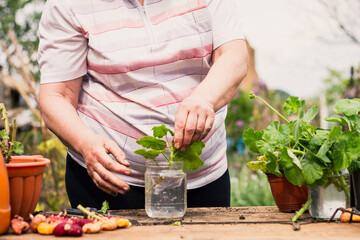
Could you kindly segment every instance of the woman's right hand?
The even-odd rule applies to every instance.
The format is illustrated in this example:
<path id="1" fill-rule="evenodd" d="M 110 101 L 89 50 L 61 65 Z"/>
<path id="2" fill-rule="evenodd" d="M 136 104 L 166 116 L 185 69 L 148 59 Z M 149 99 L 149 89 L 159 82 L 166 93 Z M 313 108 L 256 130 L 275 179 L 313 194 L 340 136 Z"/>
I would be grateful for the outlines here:
<path id="1" fill-rule="evenodd" d="M 126 175 L 131 175 L 128 163 L 123 152 L 115 142 L 96 134 L 80 119 L 76 109 L 78 104 L 79 94 L 82 83 L 82 77 L 75 79 L 61 82 L 42 84 L 40 86 L 39 99 L 39 103 L 42 113 L 42 115 L 47 127 L 56 134 L 65 145 L 83 156 L 87 166 L 87 170 L 94 182 L 99 188 L 108 193 L 114 195 L 118 193 L 124 193 L 129 190 L 129 185 L 114 173 Z M 115 161 L 110 155 L 114 155 Z"/>
<path id="2" fill-rule="evenodd" d="M 109 194 L 115 196 L 119 193 L 123 194 L 130 190 L 128 183 L 121 179 L 116 173 L 123 175 L 130 175 L 131 171 L 129 168 L 129 164 L 124 153 L 117 144 L 113 141 L 96 134 L 91 135 L 93 136 L 86 137 L 80 145 L 80 151 L 85 161 L 87 167 L 87 171 L 89 175 L 93 180 L 97 187 Z"/>

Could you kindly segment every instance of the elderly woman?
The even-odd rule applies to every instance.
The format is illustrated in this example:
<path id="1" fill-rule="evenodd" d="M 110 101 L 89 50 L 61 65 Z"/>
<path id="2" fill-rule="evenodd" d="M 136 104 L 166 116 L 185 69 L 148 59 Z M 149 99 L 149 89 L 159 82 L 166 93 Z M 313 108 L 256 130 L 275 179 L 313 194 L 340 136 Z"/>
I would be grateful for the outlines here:
<path id="1" fill-rule="evenodd" d="M 173 140 L 175 148 L 185 150 L 193 141 L 204 141 L 206 145 L 201 156 L 205 164 L 197 171 L 188 173 L 188 207 L 215 206 L 230 206 L 230 187 L 229 174 L 227 170 L 225 120 L 227 110 L 226 106 L 236 93 L 240 83 L 247 73 L 247 48 L 240 27 L 238 6 L 236 0 L 47 0 L 40 24 L 39 62 L 41 73 L 41 83 L 39 97 L 40 107 L 46 124 L 62 141 L 68 148 L 66 175 L 66 188 L 72 207 L 81 204 L 99 208 L 104 200 L 108 201 L 112 209 L 129 208 L 144 208 L 144 183 L 145 159 L 133 152 L 140 147 L 135 143 L 139 138 L 152 133 L 151 128 L 163 123 L 175 133 Z"/>

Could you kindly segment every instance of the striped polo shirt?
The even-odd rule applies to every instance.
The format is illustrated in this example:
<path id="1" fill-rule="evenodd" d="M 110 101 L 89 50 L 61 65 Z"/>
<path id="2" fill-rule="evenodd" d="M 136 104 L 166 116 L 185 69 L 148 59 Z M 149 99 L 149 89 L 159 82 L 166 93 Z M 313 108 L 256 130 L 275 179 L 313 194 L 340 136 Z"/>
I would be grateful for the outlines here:
<path id="1" fill-rule="evenodd" d="M 244 39 L 241 31 L 238 7 L 235 0 L 146 0 L 143 7 L 135 0 L 47 0 L 43 13 L 39 29 L 40 39 L 38 57 L 41 73 L 41 84 L 65 81 L 84 76 L 77 109 L 78 114 L 85 124 L 95 132 L 113 140 L 122 148 L 131 166 L 132 176 L 120 176 L 131 185 L 144 186 L 145 159 L 133 152 L 141 147 L 135 142 L 141 137 L 152 134 L 152 128 L 163 123 L 173 130 L 175 116 L 180 102 L 189 95 L 206 76 L 211 66 L 212 51 L 223 44 L 235 39 Z M 195 172 L 188 172 L 188 189 L 201 187 L 219 178 L 227 170 L 225 120 L 227 110 L 226 106 L 215 113 L 215 120 L 211 131 L 204 140 L 205 144 L 201 157 L 205 165 Z M 86 167 L 82 157 L 69 149 L 69 153 L 79 164 Z M 160 161 L 165 159 L 159 156 Z"/>

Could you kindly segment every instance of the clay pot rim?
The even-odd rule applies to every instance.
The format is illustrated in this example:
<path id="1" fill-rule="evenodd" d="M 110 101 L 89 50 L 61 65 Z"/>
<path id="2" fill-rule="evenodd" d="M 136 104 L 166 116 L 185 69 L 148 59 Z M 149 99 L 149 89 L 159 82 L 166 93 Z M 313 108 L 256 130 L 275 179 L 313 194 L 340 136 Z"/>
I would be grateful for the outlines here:
<path id="1" fill-rule="evenodd" d="M 12 156 L 12 159 L 15 160 L 15 162 L 5 163 L 7 164 L 5 164 L 7 168 L 29 167 L 42 166 L 50 164 L 50 160 L 40 155 L 21 155 L 17 156 Z M 21 162 L 16 162 L 16 159 L 17 160 L 21 160 Z"/>

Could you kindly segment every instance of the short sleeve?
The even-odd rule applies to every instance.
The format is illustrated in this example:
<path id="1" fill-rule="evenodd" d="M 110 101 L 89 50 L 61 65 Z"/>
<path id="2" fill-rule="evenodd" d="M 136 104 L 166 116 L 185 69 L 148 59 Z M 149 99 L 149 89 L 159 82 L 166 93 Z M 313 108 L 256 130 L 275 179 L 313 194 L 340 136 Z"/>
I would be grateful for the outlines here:
<path id="1" fill-rule="evenodd" d="M 68 1 L 60 0 L 48 0 L 45 5 L 40 22 L 39 29 L 39 36 L 40 40 L 39 44 L 38 59 L 41 75 L 41 84 L 43 83 L 60 82 L 74 79 L 82 76 L 87 73 L 87 50 L 88 46 L 87 41 L 81 30 L 81 26 L 75 25 L 74 17 L 66 3 Z"/>
<path id="2" fill-rule="evenodd" d="M 227 42 L 237 39 L 245 39 L 241 27 L 241 23 L 239 7 L 241 5 L 235 0 L 207 0 L 207 7 L 210 13 L 212 23 L 213 39 L 213 49 L 215 49 Z"/>

